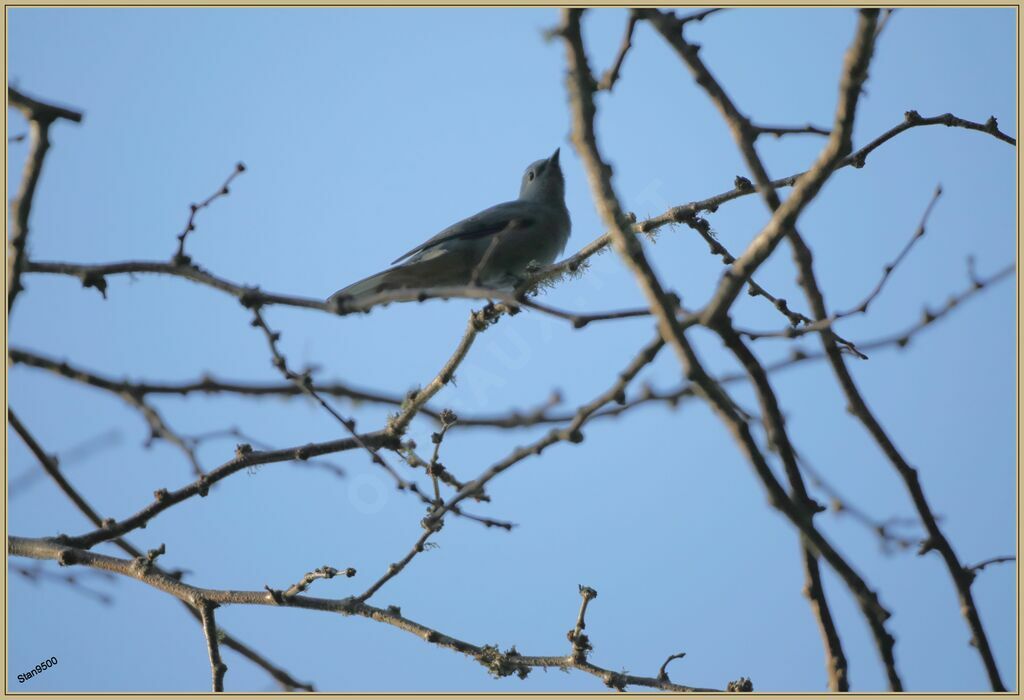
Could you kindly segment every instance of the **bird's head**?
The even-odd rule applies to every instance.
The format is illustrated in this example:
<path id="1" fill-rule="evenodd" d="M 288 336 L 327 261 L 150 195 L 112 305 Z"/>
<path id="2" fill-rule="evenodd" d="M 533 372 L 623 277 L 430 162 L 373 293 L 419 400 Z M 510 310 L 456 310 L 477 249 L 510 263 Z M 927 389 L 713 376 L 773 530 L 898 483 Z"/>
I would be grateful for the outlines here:
<path id="1" fill-rule="evenodd" d="M 523 175 L 520 193 L 520 199 L 564 204 L 564 179 L 559 160 L 560 149 L 556 149 L 554 153 L 549 158 L 536 161 L 527 168 Z"/>

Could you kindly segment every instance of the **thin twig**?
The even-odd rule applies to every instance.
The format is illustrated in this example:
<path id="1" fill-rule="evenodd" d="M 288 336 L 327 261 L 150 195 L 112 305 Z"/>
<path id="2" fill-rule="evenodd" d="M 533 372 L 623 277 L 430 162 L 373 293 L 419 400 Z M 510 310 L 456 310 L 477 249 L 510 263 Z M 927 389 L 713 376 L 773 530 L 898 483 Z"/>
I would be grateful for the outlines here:
<path id="1" fill-rule="evenodd" d="M 195 230 L 195 219 L 199 211 L 208 207 L 216 200 L 229 194 L 229 186 L 234 179 L 246 170 L 244 163 L 238 162 L 232 172 L 217 191 L 198 204 L 194 203 L 190 204 L 190 213 L 184 229 L 177 236 L 178 244 L 177 249 L 172 259 L 173 265 L 191 265 L 191 258 L 185 254 L 184 247 L 188 235 Z"/>
<path id="2" fill-rule="evenodd" d="M 416 556 L 427 549 L 428 539 L 443 527 L 443 520 L 439 517 L 423 521 L 424 532 L 419 537 L 411 548 L 402 559 L 388 566 L 386 572 L 361 594 L 355 597 L 355 600 L 361 603 L 367 600 L 389 581 L 403 571 Z"/>
<path id="3" fill-rule="evenodd" d="M 777 138 L 787 135 L 802 134 L 811 135 L 830 136 L 831 132 L 827 129 L 808 124 L 801 127 L 773 126 L 754 124 L 749 127 L 755 139 L 763 135 L 771 135 Z"/>
<path id="4" fill-rule="evenodd" d="M 899 535 L 893 532 L 894 526 L 917 524 L 917 519 L 893 517 L 881 520 L 870 517 L 864 510 L 853 504 L 845 497 L 817 470 L 811 466 L 805 457 L 794 450 L 800 469 L 807 474 L 812 484 L 823 491 L 829 499 L 829 509 L 836 514 L 848 515 L 879 537 L 883 553 L 890 553 L 892 546 L 902 550 L 907 550 L 922 543 L 920 537 L 912 538 Z"/>
<path id="5" fill-rule="evenodd" d="M 911 250 L 916 242 L 924 236 L 928 218 L 942 192 L 942 187 L 938 186 L 923 214 L 918 227 L 895 259 L 883 268 L 883 274 L 875 286 L 860 303 L 846 311 L 833 312 L 828 318 L 815 321 L 810 321 L 799 328 L 791 327 L 778 331 L 758 331 L 736 329 L 739 333 L 753 340 L 764 338 L 780 338 L 791 339 L 811 333 L 833 330 L 834 324 L 840 320 L 858 314 L 866 314 L 870 305 L 881 292 L 889 278 Z M 856 347 L 846 341 L 842 342 L 849 347 Z"/>
<path id="6" fill-rule="evenodd" d="M 148 425 L 149 433 L 144 443 L 147 448 L 159 437 L 178 448 L 186 457 L 195 475 L 201 476 L 204 472 L 193 447 L 183 436 L 171 429 L 156 408 L 145 400 L 145 394 L 138 391 L 138 386 L 127 382 L 119 382 L 81 369 L 63 361 L 58 361 L 24 350 L 9 348 L 9 355 L 11 362 L 48 370 L 54 372 L 66 378 L 81 382 L 110 392 L 138 411 Z"/>
<path id="7" fill-rule="evenodd" d="M 286 600 L 290 599 L 297 595 L 306 591 L 314 581 L 322 579 L 328 580 L 340 575 L 350 578 L 356 575 L 356 569 L 351 567 L 341 570 L 325 565 L 305 574 L 303 578 L 291 586 L 286 590 L 281 592 L 282 597 Z M 268 586 L 264 588 L 271 590 Z"/>
<path id="8" fill-rule="evenodd" d="M 882 277 L 868 295 L 856 306 L 846 311 L 834 312 L 832 318 L 839 319 L 856 314 L 862 314 L 867 312 L 870 304 L 881 292 L 885 284 L 894 271 L 906 257 L 917 241 L 923 237 L 926 231 L 926 225 L 933 209 L 943 191 L 941 185 L 938 185 L 933 194 L 921 217 L 919 224 L 911 237 L 894 260 L 885 266 Z"/>
<path id="9" fill-rule="evenodd" d="M 989 566 L 996 564 L 1012 562 L 1016 561 L 1016 556 L 1012 555 L 1006 555 L 989 558 L 973 565 L 966 567 L 966 571 L 973 575 L 975 575 Z"/>
<path id="10" fill-rule="evenodd" d="M 434 447 L 431 460 L 427 467 L 427 472 L 432 480 L 434 492 L 434 508 L 439 507 L 442 503 L 439 486 L 439 478 L 446 473 L 445 467 L 440 463 L 439 458 L 440 448 L 445 436 L 450 428 L 457 423 L 457 417 L 455 413 L 447 409 L 441 413 L 442 426 L 440 430 L 431 436 Z"/>
<path id="11" fill-rule="evenodd" d="M 612 65 L 604 74 L 598 83 L 596 89 L 599 91 L 603 90 L 612 91 L 613 88 L 619 77 L 624 60 L 629 51 L 632 46 L 632 39 L 635 27 L 639 19 L 637 12 L 631 8 L 628 12 L 627 21 L 624 36 L 617 54 Z"/>
<path id="12" fill-rule="evenodd" d="M 43 579 L 47 579 L 60 582 L 77 592 L 91 598 L 104 605 L 111 605 L 114 599 L 111 595 L 91 588 L 83 584 L 75 574 L 59 574 L 48 571 L 39 566 L 25 567 L 9 564 L 10 571 L 19 574 L 34 584 Z M 112 577 L 106 572 L 94 570 L 86 570 L 91 572 L 101 574 L 106 578 Z"/>

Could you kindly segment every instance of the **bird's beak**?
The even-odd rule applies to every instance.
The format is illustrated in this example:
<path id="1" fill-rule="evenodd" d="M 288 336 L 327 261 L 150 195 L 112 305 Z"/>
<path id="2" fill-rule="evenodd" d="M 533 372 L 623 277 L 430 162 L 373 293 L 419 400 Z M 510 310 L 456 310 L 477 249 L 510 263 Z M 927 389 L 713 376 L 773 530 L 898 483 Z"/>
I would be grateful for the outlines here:
<path id="1" fill-rule="evenodd" d="M 556 149 L 552 156 L 548 160 L 548 162 L 555 165 L 559 165 L 559 160 L 560 148 L 556 148 Z"/>

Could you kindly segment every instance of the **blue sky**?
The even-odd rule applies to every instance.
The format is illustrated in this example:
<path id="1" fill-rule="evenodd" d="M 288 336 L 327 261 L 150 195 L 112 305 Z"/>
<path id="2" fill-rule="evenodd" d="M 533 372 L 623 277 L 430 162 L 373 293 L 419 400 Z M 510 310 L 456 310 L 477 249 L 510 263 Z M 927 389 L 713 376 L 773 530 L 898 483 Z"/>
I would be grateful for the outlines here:
<path id="1" fill-rule="evenodd" d="M 542 36 L 559 18 L 548 9 L 18 9 L 8 11 L 8 80 L 21 90 L 85 110 L 82 125 L 56 124 L 33 215 L 30 257 L 79 262 L 170 258 L 190 203 L 213 193 L 239 160 L 249 166 L 226 197 L 201 213 L 187 250 L 199 264 L 231 280 L 285 293 L 323 298 L 466 215 L 515 196 L 523 167 L 561 145 L 574 252 L 602 232 L 579 160 L 568 143 L 564 48 Z M 582 445 L 559 445 L 495 479 L 485 514 L 520 524 L 511 534 L 452 519 L 428 551 L 371 600 L 462 639 L 538 654 L 566 654 L 581 583 L 600 591 L 587 616 L 595 664 L 651 676 L 670 653 L 688 652 L 670 668 L 673 681 L 716 688 L 748 675 L 759 690 L 825 690 L 821 642 L 802 590 L 798 540 L 788 523 L 768 507 L 761 487 L 720 423 L 698 402 L 674 410 L 652 406 L 589 426 Z M 929 127 L 908 131 L 876 151 L 863 169 L 837 172 L 800 222 L 828 301 L 839 309 L 856 305 L 911 235 L 937 183 L 945 189 L 923 238 L 866 315 L 843 322 L 839 331 L 858 342 L 898 331 L 967 286 L 966 257 L 985 275 L 1015 260 L 1015 149 L 979 132 Z M 852 368 L 866 398 L 920 474 L 933 507 L 964 563 L 1016 552 L 1014 281 L 1004 281 L 918 337 L 905 351 L 881 350 Z M 348 477 L 281 463 L 233 476 L 209 495 L 172 509 L 129 538 L 144 549 L 167 543 L 166 565 L 187 568 L 195 585 L 226 588 L 285 587 L 316 566 L 357 567 L 358 577 L 316 583 L 313 595 L 340 597 L 363 590 L 418 538 L 422 506 L 394 489 L 362 453 L 334 455 Z M 10 324 L 10 342 L 117 377 L 188 380 L 207 372 L 236 380 L 275 380 L 264 342 L 236 301 L 213 290 L 168 277 L 110 278 L 107 301 L 69 278 L 29 276 Z M 175 601 L 132 580 L 93 583 L 116 598 L 107 608 L 55 583 L 31 584 L 16 575 L 9 587 L 8 685 L 32 691 L 194 691 L 207 689 L 209 670 L 200 629 Z M 727 190 L 745 169 L 723 121 L 658 34 L 641 23 L 615 91 L 599 96 L 599 136 L 625 207 L 643 217 Z M 893 16 L 880 40 L 855 127 L 855 145 L 864 145 L 915 109 L 926 117 L 946 112 L 1016 133 L 1015 15 L 1012 10 L 903 9 Z M 373 621 L 265 608 L 232 607 L 219 610 L 218 623 L 320 691 L 601 691 L 600 681 L 585 674 L 535 670 L 527 680 L 491 678 L 473 661 Z M 763 124 L 830 125 L 842 57 L 856 22 L 853 10 L 744 9 L 721 13 L 687 29 L 714 73 L 744 111 Z M 525 312 L 487 330 L 436 405 L 469 415 L 536 406 L 558 388 L 568 409 L 605 390 L 654 330 L 649 318 L 572 327 Z M 119 437 L 107 449 L 68 465 L 69 478 L 106 516 L 123 517 L 147 503 L 153 490 L 191 481 L 187 462 L 166 443 L 144 449 L 145 423 L 116 398 L 27 367 L 9 372 L 9 402 L 48 450 L 59 453 L 115 428 Z M 399 394 L 432 378 L 456 345 L 473 302 L 435 302 L 346 317 L 275 307 L 265 311 L 290 361 L 320 365 L 322 376 Z M 877 538 L 848 517 L 825 514 L 819 526 L 877 589 L 891 612 L 899 666 L 908 690 L 984 690 L 988 685 L 939 557 L 881 553 Z M 851 501 L 878 519 L 914 514 L 896 473 L 853 418 L 825 365 L 809 364 L 774 376 L 797 449 Z M 169 424 L 186 435 L 234 426 L 278 448 L 338 437 L 338 425 L 318 407 L 299 401 L 167 397 L 156 402 Z M 708 300 L 722 268 L 686 227 L 665 230 L 646 249 L 663 280 L 693 308 Z M 642 304 L 636 283 L 613 255 L 605 254 L 581 277 L 547 293 L 544 302 L 585 312 Z M 1015 564 L 984 570 L 974 590 L 1005 681 L 1015 687 Z M 38 480 L 8 502 L 10 533 L 36 537 L 92 529 L 48 481 Z M 883 690 L 884 680 L 867 628 L 841 581 L 823 569 L 856 690 Z M 443 463 L 466 480 L 543 431 L 453 430 L 443 447 Z M 708 217 L 722 244 L 739 253 L 768 218 L 763 203 L 748 196 Z M 603 71 L 619 46 L 625 10 L 588 11 L 584 26 L 592 67 Z M 758 142 L 770 173 L 779 178 L 807 167 L 823 142 L 815 136 Z M 760 284 L 804 310 L 788 250 L 783 245 L 759 273 Z M 227 690 L 273 690 L 268 676 L 228 650 Z M 744 294 L 733 313 L 738 326 L 779 328 L 782 317 Z M 637 382 L 668 389 L 680 382 L 679 364 L 666 352 Z M 730 372 L 735 366 L 709 332 L 691 333 L 708 368 Z M 337 402 L 365 428 L 384 424 L 386 408 Z M 199 455 L 208 469 L 230 459 L 234 441 L 204 443 Z M 11 479 L 37 466 L 15 437 L 8 452 Z M 19 687 L 16 674 L 52 655 L 60 666 Z M 9 145 L 8 191 L 17 184 L 27 145 Z M 790 343 L 763 339 L 754 347 L 766 361 L 786 356 Z M 409 434 L 426 446 L 434 426 L 423 420 Z M 750 389 L 737 387 L 737 399 L 753 406 Z M 12 112 L 9 135 L 25 128 Z"/>

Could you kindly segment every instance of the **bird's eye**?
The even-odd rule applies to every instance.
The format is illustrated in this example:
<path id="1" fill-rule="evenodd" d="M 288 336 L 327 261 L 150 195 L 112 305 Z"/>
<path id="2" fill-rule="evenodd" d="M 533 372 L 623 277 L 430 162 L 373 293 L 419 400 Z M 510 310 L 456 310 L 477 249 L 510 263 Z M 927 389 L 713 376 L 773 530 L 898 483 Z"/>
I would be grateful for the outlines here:
<path id="1" fill-rule="evenodd" d="M 528 179 L 529 181 L 533 181 L 535 179 L 535 175 L 534 171 L 530 170 L 528 173 Z"/>

